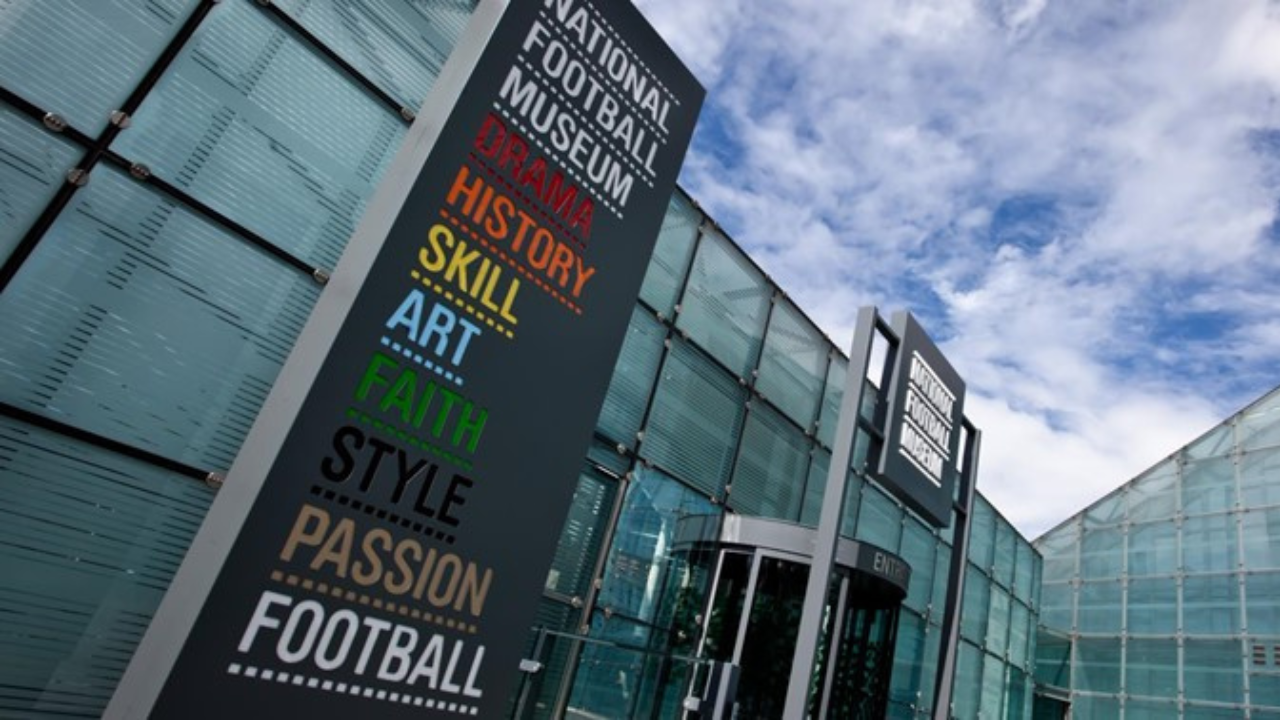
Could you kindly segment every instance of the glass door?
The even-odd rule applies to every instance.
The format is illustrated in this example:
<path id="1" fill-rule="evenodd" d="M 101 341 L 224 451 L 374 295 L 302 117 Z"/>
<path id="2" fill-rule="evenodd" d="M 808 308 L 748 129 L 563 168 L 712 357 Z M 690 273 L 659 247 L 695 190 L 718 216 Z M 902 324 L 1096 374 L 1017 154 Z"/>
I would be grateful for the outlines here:
<path id="1" fill-rule="evenodd" d="M 724 549 L 720 556 L 706 618 L 701 654 L 708 659 L 734 663 L 739 669 L 734 718 L 778 718 L 782 715 L 809 570 L 808 563 L 765 550 Z M 829 595 L 810 717 L 819 718 L 882 718 L 886 704 L 897 618 L 897 602 L 888 603 L 861 580 L 858 572 L 838 566 Z"/>

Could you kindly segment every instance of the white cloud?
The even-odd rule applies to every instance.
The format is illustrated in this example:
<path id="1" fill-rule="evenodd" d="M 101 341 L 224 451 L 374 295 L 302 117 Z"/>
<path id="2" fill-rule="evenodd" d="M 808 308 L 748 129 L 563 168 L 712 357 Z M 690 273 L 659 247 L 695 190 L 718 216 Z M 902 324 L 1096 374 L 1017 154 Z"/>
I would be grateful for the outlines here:
<path id="1" fill-rule="evenodd" d="M 643 0 L 638 4 L 710 89 L 702 126 L 682 179 L 703 205 L 843 348 L 859 304 L 916 310 L 971 384 L 974 417 L 985 424 L 982 486 L 1010 519 L 1029 534 L 1082 508 L 1277 383 L 1279 351 L 1276 223 L 1280 184 L 1280 12 L 1266 0 L 1117 4 L 1103 0 L 907 0 L 846 4 L 805 0 L 767 3 Z M 1251 138 L 1268 127 L 1277 133 L 1270 160 Z"/>

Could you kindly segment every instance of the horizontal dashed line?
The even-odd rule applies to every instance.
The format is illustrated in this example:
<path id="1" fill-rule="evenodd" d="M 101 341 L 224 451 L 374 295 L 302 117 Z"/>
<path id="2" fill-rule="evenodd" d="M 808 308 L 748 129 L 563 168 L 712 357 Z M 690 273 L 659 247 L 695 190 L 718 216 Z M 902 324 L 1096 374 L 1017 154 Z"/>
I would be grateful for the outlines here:
<path id="1" fill-rule="evenodd" d="M 441 216 L 447 220 L 460 230 L 467 233 L 474 240 L 490 251 L 498 255 L 502 260 L 515 269 L 536 286 L 579 315 L 583 314 L 581 308 L 566 297 L 562 295 L 541 279 L 537 277 L 519 263 L 510 257 L 502 250 L 494 246 L 447 211 L 441 210 Z"/>
<path id="2" fill-rule="evenodd" d="M 388 690 L 371 686 L 342 682 L 270 668 L 232 662 L 227 666 L 227 674 L 262 681 L 309 688 L 337 694 L 355 696 L 392 703 L 473 716 L 478 715 L 478 706 L 430 698 L 419 695 Z"/>

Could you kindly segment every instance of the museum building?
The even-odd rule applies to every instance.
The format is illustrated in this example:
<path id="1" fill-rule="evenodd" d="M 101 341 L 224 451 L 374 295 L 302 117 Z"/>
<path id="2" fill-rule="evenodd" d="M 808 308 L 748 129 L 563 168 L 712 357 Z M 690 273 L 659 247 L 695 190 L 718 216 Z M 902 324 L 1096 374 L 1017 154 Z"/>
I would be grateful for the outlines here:
<path id="1" fill-rule="evenodd" d="M 0 574 L 0 717 L 96 717 L 102 714 L 319 295 L 475 7 L 472 1 L 122 0 L 110 3 L 0 3 Z M 512 717 L 711 717 L 709 691 L 728 676 L 737 717 L 781 717 L 849 359 L 684 191 L 677 190 L 669 203 L 546 580 L 509 706 Z M 885 488 L 872 469 L 879 439 L 863 428 L 855 443 L 809 709 L 814 717 L 951 717 L 1257 717 L 1280 716 L 1280 586 L 1280 510 L 1280 396 L 1274 393 L 1031 545 L 979 492 L 957 482 L 955 522 L 937 529 Z M 868 381 L 861 410 L 866 427 L 878 418 L 879 383 Z"/>

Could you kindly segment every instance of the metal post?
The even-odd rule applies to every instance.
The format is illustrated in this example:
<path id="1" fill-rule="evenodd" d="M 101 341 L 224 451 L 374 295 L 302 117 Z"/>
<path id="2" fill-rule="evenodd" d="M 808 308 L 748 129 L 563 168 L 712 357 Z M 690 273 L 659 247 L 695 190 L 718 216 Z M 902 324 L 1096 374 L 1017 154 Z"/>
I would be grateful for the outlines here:
<path id="1" fill-rule="evenodd" d="M 864 307 L 859 310 L 833 446 L 833 453 L 824 491 L 823 501 L 793 660 L 783 716 L 788 720 L 797 720 L 805 716 L 817 651 L 820 644 L 823 615 L 845 502 L 847 479 L 872 347 L 879 317 L 875 307 Z"/>
<path id="2" fill-rule="evenodd" d="M 960 614 L 969 539 L 969 523 L 974 501 L 981 432 L 965 418 L 962 425 L 967 435 L 963 467 L 960 473 L 960 493 L 954 508 L 955 523 L 947 592 L 941 631 L 942 635 L 935 681 L 933 720 L 945 720 L 949 719 L 960 625 Z"/>

